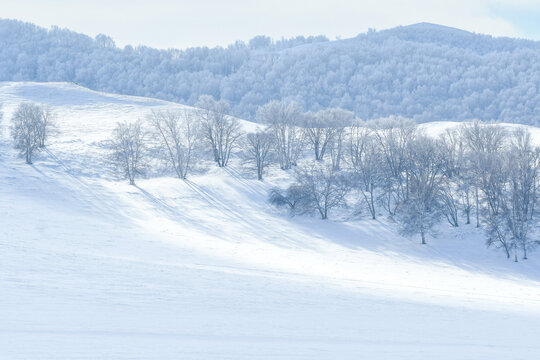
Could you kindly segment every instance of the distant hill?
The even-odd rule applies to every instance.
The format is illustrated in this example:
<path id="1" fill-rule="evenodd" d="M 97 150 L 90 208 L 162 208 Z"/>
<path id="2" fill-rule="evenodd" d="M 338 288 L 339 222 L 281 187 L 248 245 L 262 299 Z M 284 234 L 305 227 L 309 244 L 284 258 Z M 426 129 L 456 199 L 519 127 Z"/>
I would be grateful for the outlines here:
<path id="1" fill-rule="evenodd" d="M 540 42 L 507 38 L 496 38 L 432 24 L 423 23 L 380 31 L 371 31 L 350 39 L 330 41 L 323 36 L 274 41 L 262 35 L 246 43 L 238 42 L 225 48 L 192 48 L 184 50 L 159 50 L 147 47 L 116 47 L 112 38 L 99 34 L 95 39 L 65 29 L 53 28 L 49 30 L 15 20 L 0 20 L 0 80 L 19 81 L 71 81 L 95 90 L 151 97 L 191 104 L 203 93 L 230 101 L 234 114 L 244 118 L 252 119 L 257 107 L 272 99 L 289 99 L 298 101 L 304 108 L 312 110 L 328 107 L 341 107 L 353 110 L 361 119 L 399 115 L 412 118 L 420 122 L 447 120 L 461 121 L 476 118 L 488 120 L 540 125 Z"/>

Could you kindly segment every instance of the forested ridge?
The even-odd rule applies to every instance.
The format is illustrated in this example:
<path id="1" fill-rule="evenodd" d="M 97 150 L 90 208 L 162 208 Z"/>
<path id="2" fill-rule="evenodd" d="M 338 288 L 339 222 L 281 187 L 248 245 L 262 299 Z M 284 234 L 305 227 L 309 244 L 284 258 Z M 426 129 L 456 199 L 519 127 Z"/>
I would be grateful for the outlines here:
<path id="1" fill-rule="evenodd" d="M 423 122 L 443 120 L 461 121 L 475 119 L 540 125 L 540 42 L 507 38 L 496 38 L 431 24 L 419 24 L 382 31 L 371 31 L 350 39 L 330 41 L 323 36 L 273 40 L 262 35 L 245 43 L 239 41 L 226 47 L 159 50 L 143 46 L 118 48 L 110 37 L 99 35 L 94 38 L 56 27 L 48 29 L 14 20 L 0 20 L 0 81 L 70 81 L 95 90 L 159 98 L 193 105 L 203 93 L 230 102 L 234 115 L 253 120 L 259 106 L 275 99 L 294 100 L 306 110 L 315 111 L 331 107 L 339 107 L 353 111 L 358 118 L 371 119 L 397 115 Z"/>

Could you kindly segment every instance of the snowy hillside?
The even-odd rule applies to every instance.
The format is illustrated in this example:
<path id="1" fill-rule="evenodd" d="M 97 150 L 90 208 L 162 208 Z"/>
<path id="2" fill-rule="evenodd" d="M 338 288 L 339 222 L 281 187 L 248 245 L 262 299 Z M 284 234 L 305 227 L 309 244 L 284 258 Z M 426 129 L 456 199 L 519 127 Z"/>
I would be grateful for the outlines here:
<path id="1" fill-rule="evenodd" d="M 307 217 L 291 217 L 267 203 L 268 189 L 288 179 L 286 172 L 273 168 L 264 183 L 234 164 L 229 168 L 216 168 L 191 176 L 187 181 L 166 177 L 149 178 L 132 187 L 114 177 L 107 164 L 105 143 L 117 121 L 142 119 L 152 109 L 182 107 L 176 104 L 158 100 L 100 93 L 67 83 L 0 83 L 0 100 L 5 111 L 0 140 L 0 358 L 5 359 L 481 359 L 531 359 L 540 355 L 540 254 L 533 253 L 530 260 L 513 263 L 496 250 L 486 250 L 482 234 L 470 224 L 451 231 L 441 224 L 441 235 L 424 246 L 398 235 L 393 223 L 347 218 L 323 221 Z M 24 163 L 10 146 L 9 118 L 21 100 L 48 104 L 58 116 L 59 134 L 31 166 Z M 436 132 L 448 124 L 436 123 L 425 130 Z"/>

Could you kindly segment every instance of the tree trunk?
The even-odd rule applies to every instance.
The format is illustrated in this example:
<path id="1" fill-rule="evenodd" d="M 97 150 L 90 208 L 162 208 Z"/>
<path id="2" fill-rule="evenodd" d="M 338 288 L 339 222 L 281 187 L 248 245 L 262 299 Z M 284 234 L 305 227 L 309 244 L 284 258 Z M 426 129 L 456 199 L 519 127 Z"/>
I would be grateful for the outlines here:
<path id="1" fill-rule="evenodd" d="M 372 189 L 370 193 L 371 209 L 371 213 L 373 221 L 374 220 L 376 219 L 376 215 L 374 202 L 373 189 Z"/>
<path id="2" fill-rule="evenodd" d="M 476 226 L 477 228 L 480 227 L 479 216 L 479 199 L 478 188 L 479 187 L 475 186 L 475 190 L 476 214 Z"/>

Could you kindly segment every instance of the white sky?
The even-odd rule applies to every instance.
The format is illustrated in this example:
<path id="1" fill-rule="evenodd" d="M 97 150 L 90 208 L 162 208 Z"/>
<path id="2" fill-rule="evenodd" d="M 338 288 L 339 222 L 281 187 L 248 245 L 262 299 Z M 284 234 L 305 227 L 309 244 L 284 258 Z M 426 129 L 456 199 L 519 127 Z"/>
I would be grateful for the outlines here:
<path id="1" fill-rule="evenodd" d="M 300 35 L 325 35 L 332 39 L 338 36 L 343 38 L 352 37 L 370 28 L 381 29 L 421 22 L 430 22 L 497 36 L 521 37 L 540 40 L 540 0 L 319 0 L 162 0 L 94 0 L 90 1 L 70 0 L 0 0 L 0 17 L 18 19 L 46 27 L 55 25 L 93 36 L 102 33 L 111 36 L 119 46 L 141 44 L 160 48 L 227 45 L 237 40 L 248 40 L 257 35 L 266 35 L 275 39 Z"/>

